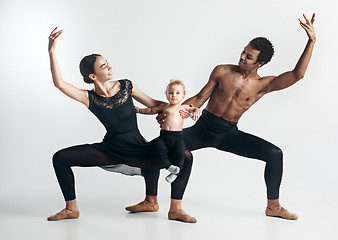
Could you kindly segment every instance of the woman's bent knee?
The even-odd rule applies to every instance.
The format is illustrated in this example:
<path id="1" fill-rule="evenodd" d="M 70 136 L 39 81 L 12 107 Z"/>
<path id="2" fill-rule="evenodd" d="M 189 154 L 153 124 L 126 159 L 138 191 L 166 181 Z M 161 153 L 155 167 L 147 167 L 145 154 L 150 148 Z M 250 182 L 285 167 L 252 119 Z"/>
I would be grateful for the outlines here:
<path id="1" fill-rule="evenodd" d="M 193 163 L 193 156 L 191 152 L 187 150 L 185 150 L 185 154 L 184 157 L 185 155 L 185 160 L 184 160 L 186 164 L 192 165 Z"/>
<path id="2" fill-rule="evenodd" d="M 52 158 L 53 167 L 55 168 L 59 166 L 60 166 L 60 163 L 61 165 L 64 158 L 63 150 L 60 150 L 55 153 L 54 154 Z"/>

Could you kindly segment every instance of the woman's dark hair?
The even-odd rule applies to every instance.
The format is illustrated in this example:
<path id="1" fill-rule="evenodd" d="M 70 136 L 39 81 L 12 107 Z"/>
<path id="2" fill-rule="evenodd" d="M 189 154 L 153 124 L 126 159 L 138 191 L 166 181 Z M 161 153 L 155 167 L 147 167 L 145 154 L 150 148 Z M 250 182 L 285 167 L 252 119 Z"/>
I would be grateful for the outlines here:
<path id="1" fill-rule="evenodd" d="M 88 75 L 96 73 L 94 71 L 94 64 L 96 60 L 97 57 L 102 55 L 96 54 L 90 54 L 92 55 L 85 56 L 80 62 L 80 70 L 82 77 L 83 75 L 83 80 L 87 83 L 93 83 L 93 80 L 88 77 L 90 76 Z"/>
<path id="2" fill-rule="evenodd" d="M 251 40 L 249 44 L 255 49 L 260 51 L 260 53 L 256 62 L 261 62 L 268 63 L 271 59 L 274 54 L 274 49 L 272 44 L 267 38 L 263 37 L 257 37 L 252 40 Z"/>

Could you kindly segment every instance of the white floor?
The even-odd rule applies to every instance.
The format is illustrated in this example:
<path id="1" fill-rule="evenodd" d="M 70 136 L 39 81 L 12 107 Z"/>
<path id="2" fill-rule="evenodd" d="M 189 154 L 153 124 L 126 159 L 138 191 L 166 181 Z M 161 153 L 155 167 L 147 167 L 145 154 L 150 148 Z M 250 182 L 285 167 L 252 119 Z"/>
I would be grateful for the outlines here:
<path id="1" fill-rule="evenodd" d="M 319 165 L 315 159 L 305 157 L 307 165 L 300 161 L 286 161 L 281 190 L 281 203 L 287 209 L 298 214 L 299 219 L 295 221 L 266 217 L 264 213 L 266 203 L 264 178 L 263 180 L 264 164 L 258 161 L 254 161 L 207 149 L 195 154 L 196 159 L 214 158 L 211 165 L 205 160 L 195 161 L 189 183 L 184 196 L 183 209 L 199 220 L 195 225 L 167 220 L 167 214 L 169 205 L 170 185 L 165 182 L 166 170 L 162 171 L 159 183 L 159 198 L 160 212 L 131 214 L 123 209 L 144 199 L 144 183 L 142 177 L 126 177 L 97 168 L 74 168 L 78 204 L 80 212 L 80 218 L 76 220 L 65 220 L 58 222 L 48 222 L 46 218 L 64 207 L 62 195 L 50 164 L 35 164 L 36 168 L 29 171 L 17 167 L 15 172 L 9 167 L 6 171 L 2 169 L 0 191 L 0 240 L 21 240 L 25 239 L 50 240 L 89 240 L 96 239 L 103 240 L 119 239 L 164 240 L 168 239 L 183 240 L 195 239 L 264 240 L 338 240 L 338 217 L 336 168 Z"/>
<path id="2" fill-rule="evenodd" d="M 195 225 L 167 220 L 168 200 L 160 198 L 160 211 L 156 213 L 142 213 L 132 214 L 125 211 L 124 207 L 129 204 L 138 201 L 125 196 L 113 197 L 107 195 L 99 198 L 84 196 L 79 202 L 81 217 L 76 220 L 65 220 L 57 222 L 47 222 L 46 217 L 62 207 L 63 202 L 58 199 L 41 198 L 37 201 L 33 196 L 27 198 L 1 199 L 0 214 L 0 240 L 39 239 L 59 240 L 114 239 L 200 239 L 272 239 L 276 240 L 289 239 L 323 239 L 327 240 L 338 239 L 338 209 L 334 201 L 317 197 L 309 201 L 304 198 L 287 202 L 299 216 L 298 221 L 291 221 L 264 216 L 264 204 L 257 202 L 253 202 L 249 205 L 244 205 L 245 199 L 240 199 L 224 202 L 220 199 L 209 202 L 205 199 L 194 200 L 189 198 L 185 199 L 184 208 L 199 220 Z"/>

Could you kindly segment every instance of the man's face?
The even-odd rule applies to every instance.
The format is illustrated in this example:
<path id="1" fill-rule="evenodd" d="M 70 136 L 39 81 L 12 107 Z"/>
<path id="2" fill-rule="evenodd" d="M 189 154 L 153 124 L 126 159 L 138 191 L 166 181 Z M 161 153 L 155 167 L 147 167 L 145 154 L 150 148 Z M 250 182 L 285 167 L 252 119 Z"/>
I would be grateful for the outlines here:
<path id="1" fill-rule="evenodd" d="M 247 45 L 241 54 L 240 59 L 238 65 L 244 70 L 251 70 L 259 67 L 263 65 L 263 63 L 261 62 L 257 62 L 258 57 L 260 53 L 260 51 L 255 49 L 250 45 Z"/>

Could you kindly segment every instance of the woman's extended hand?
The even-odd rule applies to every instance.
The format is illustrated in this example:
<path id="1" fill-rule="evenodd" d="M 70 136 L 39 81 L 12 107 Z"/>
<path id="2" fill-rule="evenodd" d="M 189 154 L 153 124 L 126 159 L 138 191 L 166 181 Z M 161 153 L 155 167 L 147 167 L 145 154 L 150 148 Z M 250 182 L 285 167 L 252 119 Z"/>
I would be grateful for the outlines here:
<path id="1" fill-rule="evenodd" d="M 53 52 L 55 49 L 56 44 L 57 40 L 62 33 L 62 30 L 58 31 L 57 30 L 57 26 L 51 33 L 49 36 L 49 41 L 48 50 L 49 52 Z"/>

